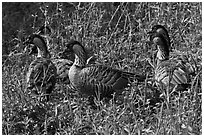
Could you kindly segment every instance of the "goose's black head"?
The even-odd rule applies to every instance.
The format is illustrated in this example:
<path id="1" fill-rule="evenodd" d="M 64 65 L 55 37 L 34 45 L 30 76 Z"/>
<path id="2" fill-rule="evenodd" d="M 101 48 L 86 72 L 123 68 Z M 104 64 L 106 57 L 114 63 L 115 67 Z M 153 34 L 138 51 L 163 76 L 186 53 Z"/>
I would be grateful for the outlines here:
<path id="1" fill-rule="evenodd" d="M 158 50 L 159 55 L 157 55 L 161 57 L 158 57 L 162 60 L 170 59 L 169 58 L 169 48 L 167 39 L 164 37 L 165 36 L 159 33 L 155 33 L 151 36 L 152 38 L 153 45 L 156 45 Z"/>
<path id="2" fill-rule="evenodd" d="M 81 54 L 85 54 L 86 56 L 86 51 L 84 46 L 78 41 L 74 40 L 70 40 L 67 44 L 66 42 L 66 48 L 65 46 L 64 52 L 68 52 L 66 53 L 72 52 L 76 54 L 77 55 L 82 56 L 80 55 L 85 56 Z"/>
<path id="3" fill-rule="evenodd" d="M 70 43 L 67 43 L 65 48 L 63 52 L 69 54 L 70 52 L 75 54 L 75 65 L 82 67 L 84 67 L 86 63 L 87 58 L 87 54 L 85 48 L 80 42 L 75 40 L 71 40 L 71 41 L 68 42 Z"/>
<path id="4" fill-rule="evenodd" d="M 170 49 L 170 38 L 167 30 L 164 26 L 160 25 L 154 25 L 151 30 L 152 31 L 150 31 L 147 33 L 150 37 L 150 41 L 154 40 L 153 39 L 153 37 L 155 34 L 159 34 L 164 35 L 162 36 L 166 39 L 167 43 L 167 47 L 168 45 Z"/>
<path id="5" fill-rule="evenodd" d="M 30 50 L 29 54 L 33 54 L 38 53 L 38 50 L 36 49 L 40 49 L 40 52 L 41 50 L 43 55 L 41 56 L 50 56 L 49 51 L 48 53 L 48 49 L 46 43 L 44 39 L 41 35 L 37 34 L 31 34 L 24 43 L 25 44 L 33 44 L 32 48 L 31 46 L 31 52 Z"/>
<path id="6" fill-rule="evenodd" d="M 35 44 L 35 40 L 38 39 L 42 42 L 43 45 L 46 45 L 46 43 L 44 39 L 41 35 L 35 33 L 30 35 L 29 35 L 25 42 L 22 44 Z"/>

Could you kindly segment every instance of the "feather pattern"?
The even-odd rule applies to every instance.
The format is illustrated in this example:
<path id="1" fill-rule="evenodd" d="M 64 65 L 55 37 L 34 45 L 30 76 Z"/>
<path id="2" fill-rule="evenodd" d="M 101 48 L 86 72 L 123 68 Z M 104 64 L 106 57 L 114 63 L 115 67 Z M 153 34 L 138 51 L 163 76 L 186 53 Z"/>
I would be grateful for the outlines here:
<path id="1" fill-rule="evenodd" d="M 177 87 L 179 85 L 191 86 L 190 85 L 189 83 L 190 79 L 188 65 L 187 63 L 181 60 L 176 59 L 178 58 L 169 59 L 170 39 L 167 31 L 163 26 L 159 25 L 155 25 L 152 29 L 148 34 L 150 34 L 150 39 L 153 43 L 153 44 L 157 46 L 156 69 L 155 67 L 155 80 L 162 83 L 167 86 L 168 85 L 174 85 L 174 87 Z"/>
<path id="2" fill-rule="evenodd" d="M 67 48 L 72 50 L 75 54 L 75 59 L 74 63 L 71 67 L 69 73 L 69 78 L 71 83 L 78 91 L 87 95 L 93 95 L 101 98 L 106 97 L 111 97 L 113 93 L 117 92 L 118 94 L 123 89 L 129 85 L 127 84 L 131 81 L 129 80 L 137 79 L 141 81 L 144 81 L 146 77 L 141 75 L 127 72 L 125 72 L 105 66 L 101 65 L 89 65 L 87 66 L 83 63 L 86 62 L 86 53 L 83 46 L 79 42 L 75 41 L 73 41 L 67 45 Z"/>
<path id="3" fill-rule="evenodd" d="M 73 61 L 71 60 L 73 60 L 72 55 L 74 53 L 70 53 L 70 51 L 66 51 L 66 55 L 65 57 L 64 52 L 61 52 L 59 53 L 57 58 L 55 58 L 51 59 L 51 60 L 55 66 L 57 70 L 57 75 L 56 80 L 57 78 L 57 83 L 61 83 L 68 84 L 70 83 L 69 78 L 68 76 L 70 67 L 73 65 Z M 86 64 L 94 64 L 96 59 L 94 55 L 90 52 L 91 51 L 86 49 L 86 50 L 89 54 L 89 58 L 87 59 Z M 34 46 L 32 47 L 31 48 L 29 53 L 30 55 L 33 54 L 37 54 L 38 52 L 37 48 L 38 47 Z"/>
<path id="4" fill-rule="evenodd" d="M 55 86 L 56 80 L 56 74 L 57 70 L 56 68 L 50 59 L 50 55 L 48 51 L 45 43 L 42 37 L 36 34 L 32 35 L 31 35 L 27 41 L 24 43 L 28 43 L 33 44 L 37 47 L 38 51 L 38 54 L 37 58 L 33 61 L 31 63 L 29 67 L 29 68 L 26 79 L 27 85 L 27 90 L 28 90 L 32 93 L 36 94 L 37 95 L 46 95 L 47 101 L 49 100 L 49 95 L 53 90 Z"/>
<path id="5" fill-rule="evenodd" d="M 58 58 L 51 58 L 51 60 L 55 66 L 57 70 L 57 76 L 56 78 L 58 83 L 70 84 L 68 83 L 70 83 L 68 75 L 69 74 L 69 70 L 73 63 L 74 59 L 74 54 L 67 50 L 65 55 L 63 52 L 60 52 L 57 57 Z M 51 32 L 51 28 L 49 26 L 45 25 L 44 25 L 40 27 L 36 34 L 41 36 L 43 39 L 41 44 L 43 45 L 48 45 L 48 40 L 47 40 Z M 96 59 L 91 49 L 85 48 L 87 49 L 85 49 L 88 54 L 88 58 L 89 57 L 86 63 L 87 64 L 92 64 L 94 63 Z M 35 45 L 31 47 L 29 54 L 38 54 L 38 49 L 36 45 Z M 46 43 L 47 41 L 47 44 Z"/>
<path id="6" fill-rule="evenodd" d="M 69 70 L 73 63 L 71 60 L 65 59 L 52 59 L 53 64 L 56 66 L 57 70 L 57 79 L 59 83 L 63 82 L 62 83 L 68 84 L 70 83 L 68 75 L 69 74 Z"/>

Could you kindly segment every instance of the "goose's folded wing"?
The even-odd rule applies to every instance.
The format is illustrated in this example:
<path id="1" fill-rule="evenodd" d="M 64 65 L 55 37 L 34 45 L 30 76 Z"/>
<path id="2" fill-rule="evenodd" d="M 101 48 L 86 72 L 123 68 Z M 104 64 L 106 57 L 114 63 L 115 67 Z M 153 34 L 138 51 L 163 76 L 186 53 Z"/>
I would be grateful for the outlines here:
<path id="1" fill-rule="evenodd" d="M 48 85 L 46 86 L 51 86 L 55 84 L 56 71 L 57 71 L 53 63 L 49 60 L 41 58 L 40 60 L 39 58 L 35 60 L 30 64 L 29 70 L 27 76 L 27 83 L 31 84 L 30 85 L 41 86 Z"/>
<path id="2" fill-rule="evenodd" d="M 65 59 L 56 59 L 52 60 L 52 61 L 56 67 L 57 71 L 58 78 L 59 77 L 61 78 L 68 77 L 69 70 L 73 63 L 72 61 Z"/>
<path id="3" fill-rule="evenodd" d="M 157 67 L 155 71 L 155 79 L 158 81 L 160 81 L 166 84 L 167 86 L 168 84 L 170 79 L 171 79 L 171 83 L 173 83 L 175 85 L 182 84 L 186 84 L 188 81 L 188 75 L 185 71 L 185 70 L 180 67 L 180 65 L 178 65 L 176 61 L 171 60 L 170 62 L 169 60 L 167 61 L 161 62 Z"/>
<path id="4" fill-rule="evenodd" d="M 119 70 L 104 66 L 100 65 L 92 65 L 94 66 L 90 66 L 83 69 L 82 70 L 80 74 L 82 80 L 87 82 L 99 84 L 105 85 L 109 85 L 111 86 L 113 90 L 120 90 L 126 87 L 130 81 L 131 80 L 135 78 L 137 78 L 140 76 L 137 74 L 126 72 L 124 72 Z M 146 78 L 144 77 L 143 77 L 144 79 Z"/>

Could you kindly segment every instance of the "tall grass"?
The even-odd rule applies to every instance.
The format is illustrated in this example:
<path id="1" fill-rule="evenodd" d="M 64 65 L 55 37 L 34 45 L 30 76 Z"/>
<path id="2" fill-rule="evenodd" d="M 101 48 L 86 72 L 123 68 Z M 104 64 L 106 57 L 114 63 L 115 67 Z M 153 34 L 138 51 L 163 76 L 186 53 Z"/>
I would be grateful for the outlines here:
<path id="1" fill-rule="evenodd" d="M 66 8 L 64 3 L 44 3 L 40 8 L 44 9 L 44 21 L 48 22 L 52 29 L 52 33 L 50 41 L 49 49 L 53 57 L 63 48 L 65 42 L 74 39 L 81 41 L 87 47 L 91 47 L 98 56 L 98 62 L 111 67 L 131 72 L 136 72 L 147 73 L 152 77 L 153 70 L 148 63 L 143 60 L 150 57 L 154 49 L 148 41 L 146 32 L 150 30 L 153 25 L 158 24 L 165 25 L 168 29 L 172 42 L 172 48 L 192 55 L 192 62 L 196 69 L 196 76 L 191 78 L 192 82 L 191 88 L 186 91 L 168 97 L 169 101 L 165 100 L 153 108 L 149 105 L 147 97 L 152 95 L 155 91 L 147 86 L 147 83 L 132 83 L 130 87 L 124 90 L 124 94 L 108 102 L 104 101 L 96 102 L 98 106 L 94 110 L 88 103 L 87 98 L 72 92 L 67 85 L 58 84 L 52 94 L 50 102 L 46 103 L 38 102 L 30 97 L 25 91 L 25 77 L 29 64 L 34 59 L 23 53 L 23 49 L 20 45 L 18 51 L 23 54 L 12 54 L 6 58 L 2 67 L 2 95 L 2 134 L 73 134 L 91 134 L 102 135 L 113 134 L 117 135 L 156 134 L 181 134 L 185 135 L 190 134 L 202 134 L 202 112 L 201 108 L 202 100 L 201 78 L 202 72 L 201 59 L 202 49 L 202 34 L 201 3 L 193 3 L 96 3 L 80 3 Z M 158 87 L 159 92 L 165 92 L 166 88 Z"/>

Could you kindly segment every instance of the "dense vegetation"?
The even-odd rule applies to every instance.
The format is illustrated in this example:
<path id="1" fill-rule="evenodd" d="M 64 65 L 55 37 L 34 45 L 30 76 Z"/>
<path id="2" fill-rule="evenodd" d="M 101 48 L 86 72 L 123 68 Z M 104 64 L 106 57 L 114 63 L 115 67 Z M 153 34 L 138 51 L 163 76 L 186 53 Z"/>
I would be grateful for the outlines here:
<path id="1" fill-rule="evenodd" d="M 192 3 L 2 3 L 2 61 L 2 134 L 124 134 L 202 134 L 202 97 L 201 80 L 202 30 L 202 3 Z M 151 57 L 151 52 L 156 49 L 150 45 L 147 33 L 154 24 L 161 24 L 167 27 L 172 41 L 171 48 L 192 55 L 194 64 L 196 71 L 196 75 L 191 78 L 192 82 L 191 88 L 184 92 L 178 92 L 178 94 L 166 97 L 170 100 L 165 100 L 153 108 L 149 106 L 147 96 L 155 91 L 147 86 L 147 83 L 132 83 L 131 87 L 124 90 L 124 94 L 115 101 L 111 100 L 107 103 L 106 101 L 96 102 L 98 108 L 94 109 L 87 104 L 87 98 L 79 97 L 76 93 L 71 92 L 67 85 L 57 84 L 52 97 L 51 101 L 47 103 L 37 102 L 28 95 L 25 90 L 25 78 L 29 63 L 35 58 L 24 53 L 25 47 L 22 43 L 28 35 L 37 30 L 37 29 L 46 22 L 52 29 L 52 33 L 50 41 L 49 49 L 53 57 L 63 48 L 65 42 L 74 39 L 81 41 L 85 46 L 93 49 L 98 56 L 97 62 L 120 69 L 132 72 L 141 72 L 152 76 L 153 70 L 145 59 Z M 165 88 L 158 88 L 159 91 L 165 92 Z"/>

